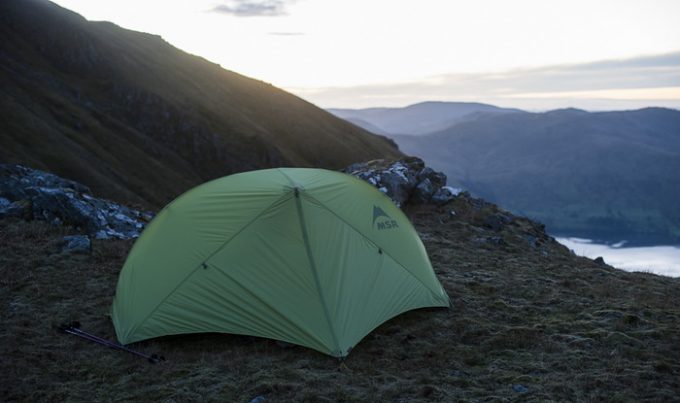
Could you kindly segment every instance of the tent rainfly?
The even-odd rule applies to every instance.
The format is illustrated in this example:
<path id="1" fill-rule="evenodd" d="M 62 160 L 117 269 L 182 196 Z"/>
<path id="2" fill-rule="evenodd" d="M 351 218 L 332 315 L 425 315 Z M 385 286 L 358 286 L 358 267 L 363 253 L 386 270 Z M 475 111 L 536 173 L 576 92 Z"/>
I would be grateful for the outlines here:
<path id="1" fill-rule="evenodd" d="M 266 337 L 308 347 L 335 357 L 344 357 L 364 337 L 382 323 L 399 314 L 416 308 L 449 306 L 449 299 L 435 275 L 421 240 L 405 215 L 386 196 L 364 181 L 339 172 L 304 168 L 282 168 L 248 172 L 224 177 L 193 188 L 166 206 L 147 227 L 132 249 L 120 273 L 112 309 L 112 317 L 118 340 L 124 344 L 165 335 L 205 332 L 221 332 Z"/>

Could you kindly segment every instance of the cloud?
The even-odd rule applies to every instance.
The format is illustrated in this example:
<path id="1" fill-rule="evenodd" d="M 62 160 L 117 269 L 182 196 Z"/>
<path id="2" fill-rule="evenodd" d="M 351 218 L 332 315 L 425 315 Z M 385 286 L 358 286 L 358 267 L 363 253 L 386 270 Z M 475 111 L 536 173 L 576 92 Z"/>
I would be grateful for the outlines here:
<path id="1" fill-rule="evenodd" d="M 680 52 L 673 52 L 664 54 L 649 56 L 644 56 L 633 58 L 601 61 L 579 65 L 580 69 L 585 70 L 609 69 L 614 68 L 622 68 L 661 67 L 676 67 L 680 66 Z"/>
<path id="2" fill-rule="evenodd" d="M 306 34 L 302 32 L 301 32 L 269 32 L 268 35 L 275 36 L 302 36 Z"/>
<path id="3" fill-rule="evenodd" d="M 508 91 L 541 92 L 582 91 L 668 87 L 680 86 L 680 51 L 675 53 L 618 60 L 612 60 L 582 64 L 552 66 L 541 68 L 518 70 L 508 72 L 505 80 L 487 80 L 489 84 L 504 81 L 508 83 Z"/>
<path id="4" fill-rule="evenodd" d="M 239 17 L 277 16 L 287 15 L 286 7 L 296 0 L 227 0 L 212 8 L 209 12 L 227 14 Z"/>
<path id="5" fill-rule="evenodd" d="M 680 52 L 666 54 L 580 64 L 550 66 L 489 73 L 450 74 L 426 78 L 418 81 L 345 87 L 290 89 L 295 93 L 324 107 L 402 106 L 423 101 L 440 100 L 485 102 L 506 106 L 534 109 L 549 109 L 557 107 L 575 106 L 587 109 L 608 109 L 647 106 L 659 106 L 680 107 Z"/>

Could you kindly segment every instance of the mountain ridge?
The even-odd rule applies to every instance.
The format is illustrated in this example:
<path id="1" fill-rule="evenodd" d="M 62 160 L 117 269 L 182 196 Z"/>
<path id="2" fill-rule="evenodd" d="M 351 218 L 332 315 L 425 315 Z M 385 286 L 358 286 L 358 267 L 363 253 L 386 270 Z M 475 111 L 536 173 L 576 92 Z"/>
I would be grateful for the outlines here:
<path id="1" fill-rule="evenodd" d="M 444 171 L 453 185 L 462 187 L 477 195 L 511 210 L 545 223 L 553 233 L 615 242 L 626 238 L 634 244 L 680 243 L 680 210 L 677 201 L 680 196 L 680 126 L 680 111 L 668 108 L 651 107 L 630 111 L 589 112 L 573 109 L 557 110 L 540 113 L 520 113 L 490 116 L 461 122 L 445 130 L 416 138 L 412 136 L 392 136 L 405 152 L 425 158 L 434 168 Z"/>
<path id="2" fill-rule="evenodd" d="M 487 104 L 472 102 L 425 101 L 399 108 L 379 107 L 374 108 L 356 109 L 328 108 L 327 110 L 339 117 L 346 119 L 370 131 L 379 128 L 380 134 L 403 135 L 421 135 L 444 129 L 474 114 L 483 113 L 501 113 L 524 112 L 518 109 L 503 108 Z"/>
<path id="3" fill-rule="evenodd" d="M 330 114 L 295 96 L 267 84 L 224 69 L 202 58 L 185 53 L 155 35 L 123 29 L 109 22 L 90 22 L 77 14 L 44 0 L 9 0 L 0 4 L 0 109 L 0 161 L 18 163 L 53 172 L 84 183 L 105 196 L 152 206 L 163 205 L 183 191 L 199 183 L 234 172 L 279 166 L 312 166 L 336 169 L 362 159 L 395 157 L 402 155 L 391 140 L 373 135 Z"/>

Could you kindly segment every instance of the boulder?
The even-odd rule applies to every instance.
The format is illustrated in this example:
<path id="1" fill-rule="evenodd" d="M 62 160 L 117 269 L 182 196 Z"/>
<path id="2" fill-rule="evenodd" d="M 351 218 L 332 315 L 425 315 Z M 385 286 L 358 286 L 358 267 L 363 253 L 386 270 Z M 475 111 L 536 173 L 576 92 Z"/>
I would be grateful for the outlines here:
<path id="1" fill-rule="evenodd" d="M 442 187 L 446 185 L 447 178 L 445 174 L 441 172 L 434 171 L 431 167 L 424 167 L 418 174 L 418 180 L 420 181 L 429 180 L 433 185 L 437 189 Z"/>
<path id="2" fill-rule="evenodd" d="M 435 192 L 430 201 L 435 204 L 445 204 L 449 202 L 462 193 L 462 189 L 455 188 L 448 186 L 442 186 Z"/>
<path id="3" fill-rule="evenodd" d="M 407 204 L 422 204 L 434 202 L 443 204 L 453 199 L 460 191 L 446 186 L 446 177 L 443 173 L 435 171 L 431 168 L 426 167 L 422 159 L 415 157 L 408 157 L 396 161 L 378 160 L 353 164 L 344 169 L 343 172 L 350 174 L 366 181 L 377 188 L 391 198 L 396 205 L 401 207 Z"/>
<path id="4" fill-rule="evenodd" d="M 0 217 L 12 216 L 29 220 L 35 219 L 47 221 L 56 225 L 70 225 L 87 234 L 95 236 L 99 239 L 117 238 L 126 239 L 138 237 L 148 221 L 154 217 L 152 213 L 138 211 L 110 201 L 93 197 L 88 187 L 73 181 L 61 178 L 55 175 L 17 165 L 0 164 L 0 198 L 9 202 L 0 202 Z"/>
<path id="5" fill-rule="evenodd" d="M 23 199 L 12 202 L 6 207 L 4 209 L 0 209 L 0 218 L 7 217 L 13 217 L 25 219 L 32 219 L 31 204 L 30 200 Z"/>
<path id="6" fill-rule="evenodd" d="M 91 242 L 89 237 L 85 235 L 74 235 L 72 236 L 67 236 L 63 237 L 62 242 L 63 240 L 62 252 L 71 253 L 91 253 Z"/>
<path id="7" fill-rule="evenodd" d="M 8 199 L 3 197 L 0 197 L 0 214 L 6 210 L 12 202 Z"/>
<path id="8" fill-rule="evenodd" d="M 429 178 L 426 178 L 417 184 L 411 197 L 411 201 L 416 204 L 424 204 L 429 202 L 435 193 L 435 189 L 434 185 Z"/>
<path id="9" fill-rule="evenodd" d="M 11 200 L 18 200 L 26 198 L 26 189 L 35 186 L 46 188 L 64 189 L 80 193 L 92 193 L 88 187 L 77 182 L 62 178 L 56 175 L 14 164 L 0 164 L 0 196 L 5 197 Z"/>
<path id="10" fill-rule="evenodd" d="M 501 213 L 496 213 L 498 214 L 493 214 L 486 217 L 483 222 L 483 226 L 497 232 L 503 229 L 505 226 L 513 221 L 512 215 Z"/>

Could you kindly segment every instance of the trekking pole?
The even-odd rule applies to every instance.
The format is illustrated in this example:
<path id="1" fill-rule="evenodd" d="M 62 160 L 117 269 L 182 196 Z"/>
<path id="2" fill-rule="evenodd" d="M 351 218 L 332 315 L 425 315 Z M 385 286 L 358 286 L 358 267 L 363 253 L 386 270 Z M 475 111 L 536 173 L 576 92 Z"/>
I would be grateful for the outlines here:
<path id="1" fill-rule="evenodd" d="M 125 351 L 130 350 L 130 352 L 143 358 L 147 358 L 147 355 L 138 352 L 119 344 L 99 337 L 88 333 L 83 331 L 78 328 L 73 327 L 68 330 L 72 333 L 74 332 L 78 334 L 77 335 L 112 348 L 121 350 Z"/>
<path id="2" fill-rule="evenodd" d="M 68 328 L 69 333 L 77 332 L 77 335 L 82 335 L 83 338 L 92 339 L 92 341 L 109 346 L 114 348 L 125 347 L 119 344 L 86 332 L 80 329 L 80 322 L 75 321 L 68 324 L 63 325 L 59 328 L 63 330 Z"/>
<path id="3" fill-rule="evenodd" d="M 119 344 L 96 336 L 83 331 L 73 326 L 61 326 L 60 330 L 66 333 L 71 334 L 96 343 L 115 349 L 128 352 L 132 354 L 147 359 L 150 363 L 155 363 L 166 360 L 164 357 L 160 357 L 155 354 L 149 355 L 136 351 Z"/>
<path id="4" fill-rule="evenodd" d="M 99 337 L 86 332 L 79 329 L 81 323 L 73 322 L 72 323 L 59 326 L 59 330 L 65 333 L 74 335 L 93 342 L 115 349 L 127 352 L 146 359 L 152 363 L 157 363 L 166 359 L 162 356 L 159 356 L 155 354 L 149 355 L 134 350 L 120 344 Z"/>

